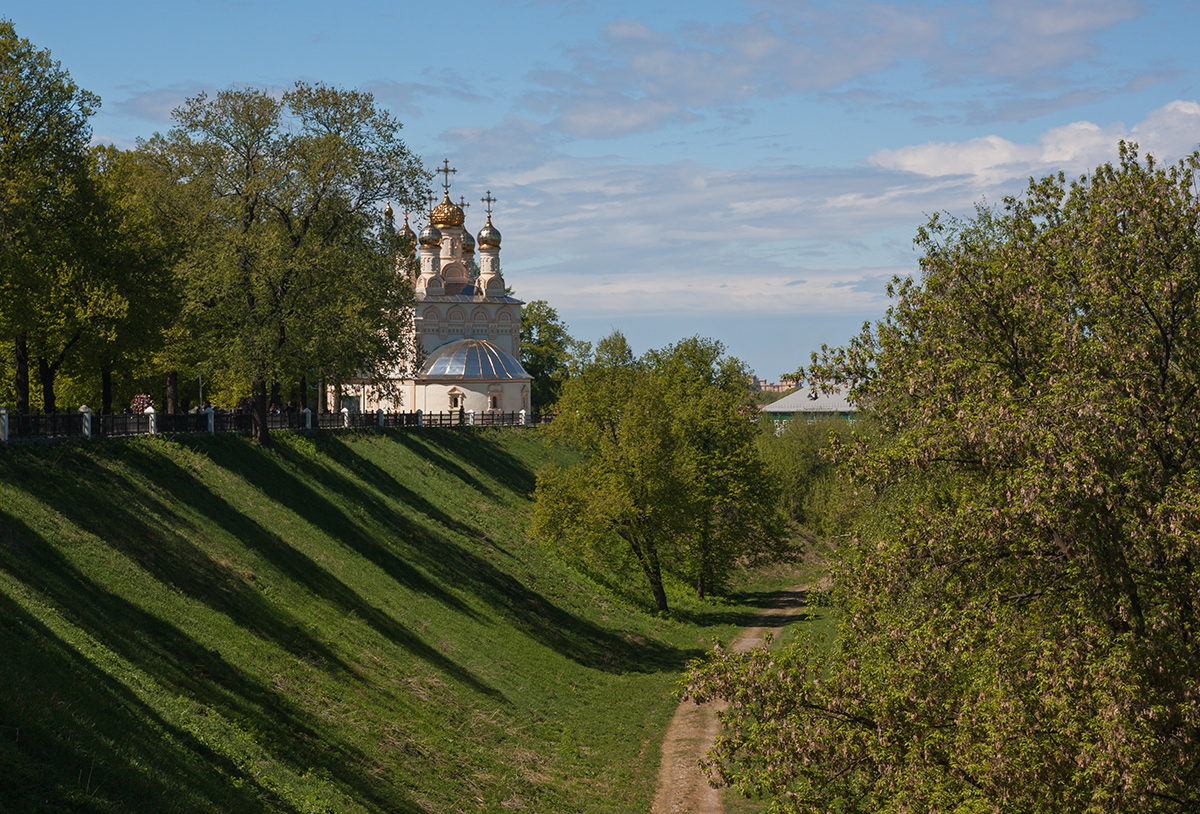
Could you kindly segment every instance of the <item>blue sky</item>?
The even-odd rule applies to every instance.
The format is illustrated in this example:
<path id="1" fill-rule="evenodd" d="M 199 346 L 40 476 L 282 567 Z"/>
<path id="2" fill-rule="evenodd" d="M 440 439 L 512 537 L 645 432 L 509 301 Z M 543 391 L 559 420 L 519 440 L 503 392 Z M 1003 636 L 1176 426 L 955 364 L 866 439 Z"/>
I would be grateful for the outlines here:
<path id="1" fill-rule="evenodd" d="M 446 157 L 458 171 L 451 194 L 475 201 L 492 190 L 506 279 L 521 299 L 548 299 L 578 338 L 594 340 L 619 327 L 639 352 L 697 334 L 717 338 L 766 379 L 793 370 L 821 343 L 840 344 L 888 306 L 883 287 L 892 275 L 916 273 L 912 236 L 929 212 L 969 214 L 975 201 L 1020 193 L 1029 177 L 1059 170 L 1077 175 L 1115 157 L 1118 138 L 1134 140 L 1161 159 L 1174 160 L 1200 143 L 1200 3 L 1122 0 L 1007 0 L 1003 2 L 613 1 L 470 0 L 454 3 L 197 0 L 92 2 L 12 0 L 3 9 L 21 35 L 52 52 L 80 85 L 102 96 L 94 139 L 124 146 L 170 127 L 171 109 L 198 92 L 240 85 L 284 90 L 299 79 L 368 90 L 404 123 L 405 142 L 432 167 Z M 481 228 L 483 206 L 468 209 L 468 227 Z"/>

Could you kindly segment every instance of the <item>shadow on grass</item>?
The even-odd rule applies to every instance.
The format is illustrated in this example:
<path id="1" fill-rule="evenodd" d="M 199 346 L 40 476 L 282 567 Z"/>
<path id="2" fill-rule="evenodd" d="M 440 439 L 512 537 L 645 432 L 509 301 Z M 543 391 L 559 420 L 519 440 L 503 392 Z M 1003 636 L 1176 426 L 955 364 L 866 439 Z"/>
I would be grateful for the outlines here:
<path id="1" fill-rule="evenodd" d="M 680 621 L 701 626 L 730 625 L 741 627 L 783 627 L 790 624 L 815 620 L 820 617 L 811 611 L 810 594 L 808 590 L 780 590 L 767 592 L 740 592 L 728 598 L 736 607 L 716 607 L 699 610 L 679 609 L 671 612 Z"/>
<path id="2" fill-rule="evenodd" d="M 218 560 L 178 530 L 204 534 L 167 502 L 113 469 L 99 466 L 94 458 L 71 451 L 69 459 L 47 466 L 45 460 L 31 460 L 21 489 L 70 520 L 73 524 L 118 550 L 159 581 L 229 617 L 238 626 L 276 644 L 303 661 L 324 663 L 327 669 L 348 671 L 348 667 L 330 648 L 307 633 L 302 622 L 276 603 L 266 601 L 251 579 Z M 156 484 L 168 486 L 173 500 L 191 506 L 224 526 L 237 539 L 256 530 L 256 524 L 237 520 L 243 517 L 213 494 L 204 484 L 162 456 L 150 454 L 143 448 L 126 444 L 112 450 L 120 460 L 155 479 Z M 68 466 L 73 482 L 88 485 L 64 495 L 59 474 Z"/>
<path id="3" fill-rule="evenodd" d="M 117 805 L 96 810 L 155 811 L 177 808 L 181 798 L 192 797 L 204 811 L 293 811 L 222 755 L 165 721 L 130 691 L 5 596 L 0 596 L 4 622 L 0 632 L 17 653 L 24 650 L 30 661 L 6 661 L 0 675 L 13 671 L 0 702 L 0 721 L 7 727 L 26 730 L 27 743 L 19 750 L 20 767 L 31 777 L 43 772 L 44 793 L 62 800 L 65 807 L 40 810 L 88 811 L 89 804 L 78 804 L 84 762 L 97 761 L 102 764 L 103 778 L 90 766 L 84 797 L 100 799 L 92 787 L 111 782 L 113 789 L 104 791 Z M 55 608 L 67 622 L 88 635 L 97 651 L 105 649 L 150 677 L 169 698 L 182 696 L 214 710 L 300 776 L 316 769 L 337 780 L 344 790 L 382 810 L 419 811 L 402 793 L 364 772 L 365 756 L 321 738 L 309 714 L 228 662 L 219 652 L 202 646 L 171 623 L 153 615 L 88 578 L 48 542 L 15 517 L 0 511 L 5 543 L 0 546 L 0 567 Z M 94 653 L 115 671 L 122 669 L 102 652 Z M 29 672 L 39 662 L 50 671 L 44 674 Z M 46 762 L 64 767 L 45 773 Z M 72 785 L 70 771 L 79 769 Z"/>
<path id="4" fill-rule="evenodd" d="M 455 534 L 473 541 L 487 538 L 483 530 L 455 518 L 355 450 L 355 443 L 337 435 L 314 436 L 315 459 L 283 442 L 263 451 L 242 440 L 237 448 L 219 443 L 204 446 L 212 460 L 266 493 L 393 575 L 419 568 L 437 588 L 432 596 L 454 606 L 444 586 L 481 600 L 531 638 L 586 667 L 615 673 L 677 671 L 702 650 L 684 650 L 653 641 L 639 644 L 566 611 L 454 539 Z M 515 468 L 526 472 L 531 485 L 533 474 L 524 468 L 514 467 L 494 444 L 477 432 L 456 434 L 455 445 L 477 439 L 485 450 L 478 460 L 501 461 L 504 478 Z M 347 525 L 357 523 L 331 501 L 368 508 L 368 522 L 378 525 L 380 533 L 373 535 Z M 415 446 L 418 455 L 442 442 L 440 433 Z M 320 488 L 315 490 L 300 481 L 296 473 L 302 472 Z M 469 475 L 464 484 L 472 489 L 479 479 Z M 446 455 L 431 455 L 434 462 L 445 460 Z M 408 434 L 396 432 L 394 438 L 408 439 Z M 402 512 L 425 516 L 423 521 Z M 487 616 L 477 619 L 489 624 Z M 392 542 L 388 548 L 380 540 Z"/>

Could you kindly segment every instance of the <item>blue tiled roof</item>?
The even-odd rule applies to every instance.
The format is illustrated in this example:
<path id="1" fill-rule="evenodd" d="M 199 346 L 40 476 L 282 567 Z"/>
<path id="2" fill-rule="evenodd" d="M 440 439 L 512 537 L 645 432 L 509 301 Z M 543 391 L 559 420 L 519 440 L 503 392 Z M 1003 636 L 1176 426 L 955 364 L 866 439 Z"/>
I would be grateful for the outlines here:
<path id="1" fill-rule="evenodd" d="M 465 339 L 446 343 L 433 351 L 421 369 L 417 378 L 478 380 L 531 379 L 530 375 L 526 372 L 517 359 L 497 346 L 485 340 L 475 339 Z"/>

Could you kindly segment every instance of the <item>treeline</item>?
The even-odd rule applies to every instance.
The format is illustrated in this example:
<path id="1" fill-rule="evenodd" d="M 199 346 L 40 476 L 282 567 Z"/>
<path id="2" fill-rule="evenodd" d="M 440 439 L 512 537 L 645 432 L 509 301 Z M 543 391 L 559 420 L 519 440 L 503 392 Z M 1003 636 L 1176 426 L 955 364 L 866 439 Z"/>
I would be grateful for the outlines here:
<path id="1" fill-rule="evenodd" d="M 139 392 L 162 393 L 169 411 L 203 399 L 231 404 L 250 399 L 258 437 L 265 439 L 267 401 L 305 400 L 312 377 L 381 376 L 402 356 L 410 324 L 411 289 L 397 282 L 397 238 L 381 208 L 384 201 L 417 209 L 428 177 L 398 136 L 400 123 L 376 107 L 370 94 L 300 83 L 279 98 L 263 90 L 237 89 L 191 98 L 173 113 L 175 127 L 127 150 L 91 145 L 89 120 L 101 100 L 77 86 L 59 63 L 17 35 L 10 21 L 0 21 L 0 343 L 0 402 L 22 413 L 84 403 L 107 413 Z"/>
<path id="2" fill-rule="evenodd" d="M 864 420 L 829 443 L 837 471 L 796 472 L 807 484 L 794 505 L 813 522 L 850 520 L 853 531 L 831 541 L 832 596 L 844 617 L 832 648 L 804 638 L 782 650 L 716 654 L 691 674 L 687 692 L 693 698 L 731 701 L 709 767 L 715 779 L 771 801 L 774 812 L 1192 812 L 1200 810 L 1200 250 L 1200 152 L 1165 167 L 1122 143 L 1118 161 L 1070 183 L 1060 174 L 1031 182 L 1025 194 L 961 219 L 936 215 L 917 233 L 922 255 L 920 278 L 896 279 L 889 291 L 895 302 L 885 318 L 842 348 L 826 349 L 798 374 L 811 386 L 848 385 Z"/>

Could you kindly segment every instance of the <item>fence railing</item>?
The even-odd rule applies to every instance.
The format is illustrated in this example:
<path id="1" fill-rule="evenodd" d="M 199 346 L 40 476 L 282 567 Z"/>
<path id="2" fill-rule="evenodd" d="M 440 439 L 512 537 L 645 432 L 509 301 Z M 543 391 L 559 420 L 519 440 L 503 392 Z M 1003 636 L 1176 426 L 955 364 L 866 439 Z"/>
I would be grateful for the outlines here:
<path id="1" fill-rule="evenodd" d="M 5 407 L 0 407 L 0 443 L 44 439 L 115 437 L 161 434 L 250 434 L 253 428 L 252 414 L 245 411 L 225 411 L 212 409 L 184 414 L 157 413 L 152 407 L 141 413 L 97 415 L 84 406 L 77 413 L 57 414 L 10 414 Z M 411 412 L 353 412 L 344 408 L 339 412 L 314 413 L 307 409 L 296 412 L 271 413 L 267 415 L 267 429 L 306 432 L 385 428 L 430 428 L 483 426 L 534 426 L 549 423 L 554 416 L 523 411 L 513 412 L 459 410 L 439 413 Z"/>

